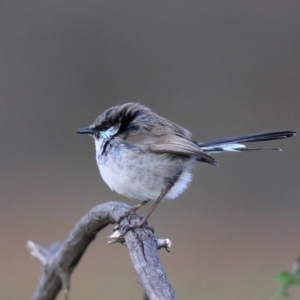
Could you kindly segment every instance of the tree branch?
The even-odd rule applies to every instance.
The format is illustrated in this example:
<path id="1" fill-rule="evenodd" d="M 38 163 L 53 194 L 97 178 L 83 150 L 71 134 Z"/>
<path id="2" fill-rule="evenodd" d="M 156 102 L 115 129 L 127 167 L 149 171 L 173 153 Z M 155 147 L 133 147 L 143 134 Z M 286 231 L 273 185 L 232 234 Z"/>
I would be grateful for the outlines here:
<path id="1" fill-rule="evenodd" d="M 67 300 L 70 287 L 70 276 L 80 260 L 89 245 L 94 239 L 98 232 L 104 228 L 109 224 L 116 224 L 122 215 L 131 208 L 127 204 L 118 202 L 108 202 L 99 205 L 90 210 L 86 215 L 81 218 L 64 242 L 60 244 L 57 243 L 52 245 L 47 249 L 31 241 L 27 243 L 32 255 L 38 259 L 43 264 L 43 272 L 36 290 L 33 296 L 32 300 L 50 300 L 55 299 L 57 295 L 62 288 Z M 143 286 L 145 295 L 144 298 L 151 300 L 171 300 L 178 299 L 171 285 L 166 278 L 166 274 L 160 261 L 157 250 L 161 248 L 166 248 L 169 253 L 171 245 L 170 240 L 158 238 L 154 233 L 153 229 L 147 226 L 127 231 L 128 226 L 140 222 L 142 216 L 135 214 L 127 217 L 121 220 L 120 224 L 115 227 L 115 232 L 109 237 L 109 243 L 121 242 L 127 245 L 133 265 L 138 275 L 138 281 Z"/>

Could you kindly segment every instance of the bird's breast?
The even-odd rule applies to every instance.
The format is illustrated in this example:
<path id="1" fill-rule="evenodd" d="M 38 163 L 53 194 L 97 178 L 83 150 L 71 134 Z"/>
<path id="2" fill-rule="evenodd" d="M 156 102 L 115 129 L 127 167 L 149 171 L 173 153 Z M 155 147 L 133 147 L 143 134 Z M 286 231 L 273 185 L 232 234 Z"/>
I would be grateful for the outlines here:
<path id="1" fill-rule="evenodd" d="M 185 190 L 192 177 L 191 173 L 191 169 L 195 162 L 187 159 L 183 160 L 182 158 L 177 160 L 172 158 L 167 154 L 160 154 L 148 152 L 143 150 L 126 145 L 114 144 L 113 142 L 109 145 L 105 155 L 101 155 L 101 151 L 97 151 L 97 162 L 100 173 L 103 179 L 110 188 L 120 194 L 130 198 L 134 198 L 141 201 L 146 200 L 156 200 L 164 189 L 172 187 L 165 198 L 174 199 Z"/>

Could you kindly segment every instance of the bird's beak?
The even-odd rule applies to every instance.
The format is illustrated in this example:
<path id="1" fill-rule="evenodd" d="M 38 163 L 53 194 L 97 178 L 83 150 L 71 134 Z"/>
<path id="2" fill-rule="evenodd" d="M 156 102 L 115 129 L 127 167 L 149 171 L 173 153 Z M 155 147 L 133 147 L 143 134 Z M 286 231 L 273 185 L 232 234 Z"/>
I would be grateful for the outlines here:
<path id="1" fill-rule="evenodd" d="M 86 128 L 82 128 L 76 131 L 76 133 L 81 134 L 88 134 L 92 135 L 97 132 L 96 131 L 96 130 L 91 127 L 84 127 Z"/>

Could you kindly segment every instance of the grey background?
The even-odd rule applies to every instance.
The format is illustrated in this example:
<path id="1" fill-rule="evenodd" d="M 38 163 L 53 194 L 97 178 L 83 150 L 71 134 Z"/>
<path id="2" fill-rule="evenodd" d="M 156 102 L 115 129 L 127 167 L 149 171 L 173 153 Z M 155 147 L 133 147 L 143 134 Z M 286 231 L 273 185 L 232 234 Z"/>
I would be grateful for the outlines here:
<path id="1" fill-rule="evenodd" d="M 36 285 L 40 274 L 40 264 L 29 256 L 25 246 L 28 239 L 47 245 L 64 238 L 79 218 L 96 204 L 111 200 L 123 200 L 132 204 L 137 202 L 125 199 L 111 191 L 101 180 L 95 162 L 94 146 L 90 138 L 76 135 L 74 130 L 92 123 L 95 117 L 108 107 L 130 101 L 138 101 L 164 116 L 188 128 L 199 141 L 239 134 L 268 130 L 299 127 L 300 97 L 300 1 L 99 1 L 56 1 L 4 1 L 0 10 L 0 120 L 1 124 L 0 215 L 0 293 L 2 299 L 29 299 Z M 284 152 L 261 152 L 219 155 L 220 168 L 199 163 L 190 189 L 177 200 L 163 202 L 149 220 L 158 234 L 173 241 L 172 254 L 160 253 L 169 277 L 181 299 L 269 299 L 277 285 L 274 278 L 278 270 L 290 268 L 293 260 L 300 254 L 299 227 L 300 223 L 299 178 L 300 172 L 299 155 L 300 141 L 298 137 L 288 140 L 268 143 L 284 148 Z M 72 278 L 72 299 L 114 299 L 140 299 L 141 292 L 126 249 L 119 245 L 106 245 L 106 237 L 111 231 L 110 227 L 91 245 Z M 291 299 L 299 299 L 300 291 L 294 288 Z"/>

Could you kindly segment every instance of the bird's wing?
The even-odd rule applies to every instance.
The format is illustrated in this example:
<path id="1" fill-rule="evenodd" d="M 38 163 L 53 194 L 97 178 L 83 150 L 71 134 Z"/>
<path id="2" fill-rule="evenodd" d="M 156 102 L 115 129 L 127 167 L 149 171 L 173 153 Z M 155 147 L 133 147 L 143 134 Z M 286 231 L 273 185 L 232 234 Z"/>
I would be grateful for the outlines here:
<path id="1" fill-rule="evenodd" d="M 131 131 L 124 137 L 125 143 L 137 146 L 138 147 L 147 151 L 158 153 L 169 153 L 188 156 L 195 156 L 197 160 L 217 165 L 215 159 L 203 151 L 201 149 L 196 143 L 192 141 L 192 136 L 189 131 L 172 122 L 160 117 L 157 117 L 152 123 L 146 122 L 133 123 L 131 126 L 138 126 L 138 130 Z"/>
<path id="2" fill-rule="evenodd" d="M 179 135 L 163 135 L 155 142 L 147 145 L 148 150 L 152 152 L 161 153 L 171 153 L 181 155 L 196 156 L 197 160 L 209 163 L 214 165 L 218 165 L 215 159 L 209 155 L 208 155 L 201 150 L 199 146 L 192 141 L 183 137 Z"/>

